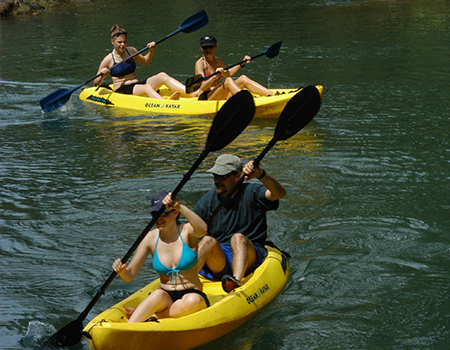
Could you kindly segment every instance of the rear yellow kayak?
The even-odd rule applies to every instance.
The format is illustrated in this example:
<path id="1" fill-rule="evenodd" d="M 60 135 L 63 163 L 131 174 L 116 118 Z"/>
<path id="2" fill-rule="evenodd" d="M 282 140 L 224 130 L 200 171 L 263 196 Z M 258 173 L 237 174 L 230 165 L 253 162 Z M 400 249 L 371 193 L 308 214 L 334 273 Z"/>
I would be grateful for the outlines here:
<path id="1" fill-rule="evenodd" d="M 175 319 L 171 318 L 161 319 L 157 322 L 145 322 L 128 324 L 124 306 L 137 307 L 148 294 L 159 286 L 159 278 L 153 282 L 119 303 L 95 317 L 84 329 L 83 333 L 91 350 L 114 350 L 137 349 L 141 350 L 160 349 L 168 350 L 173 349 L 191 349 L 216 339 L 237 328 L 266 306 L 282 291 L 288 280 L 290 272 L 289 264 L 285 256 L 276 248 L 267 247 L 269 253 L 264 262 L 250 275 L 245 278 L 241 287 L 228 294 L 222 290 L 221 283 L 202 279 L 204 286 L 204 291 L 208 296 L 211 306 L 194 314 Z"/>
<path id="2" fill-rule="evenodd" d="M 196 98 L 186 97 L 182 97 L 178 100 L 169 100 L 172 91 L 164 87 L 159 90 L 160 94 L 165 98 L 163 100 L 146 97 L 116 93 L 109 88 L 101 87 L 97 89 L 96 87 L 90 87 L 82 90 L 79 96 L 81 100 L 111 107 L 117 107 L 140 112 L 140 113 L 151 114 L 177 115 L 192 116 L 214 116 L 227 100 L 209 101 L 200 101 Z M 287 103 L 300 89 L 270 89 L 278 94 L 275 96 L 264 96 L 254 95 L 254 100 L 256 108 L 255 118 L 273 118 L 278 117 Z M 316 86 L 322 97 L 324 89 L 320 84 Z"/>

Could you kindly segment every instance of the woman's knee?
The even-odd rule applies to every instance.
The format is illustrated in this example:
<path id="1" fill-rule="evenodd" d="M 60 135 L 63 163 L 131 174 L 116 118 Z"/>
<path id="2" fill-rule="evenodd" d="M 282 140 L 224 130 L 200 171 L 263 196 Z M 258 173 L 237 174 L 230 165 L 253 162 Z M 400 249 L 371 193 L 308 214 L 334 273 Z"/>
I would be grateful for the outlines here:
<path id="1" fill-rule="evenodd" d="M 250 79 L 245 75 L 241 75 L 240 77 L 235 80 L 235 83 L 238 87 L 242 89 L 247 88 L 250 81 Z"/>
<path id="2" fill-rule="evenodd" d="M 228 89 L 234 85 L 235 85 L 235 84 L 234 80 L 230 77 L 227 77 L 224 81 L 223 83 L 224 87 L 228 88 Z"/>
<path id="3" fill-rule="evenodd" d="M 188 293 L 190 294 L 186 294 L 183 298 L 183 304 L 186 310 L 190 310 L 195 311 L 202 309 L 206 307 L 206 303 L 203 297 L 200 295 L 196 293 Z"/>

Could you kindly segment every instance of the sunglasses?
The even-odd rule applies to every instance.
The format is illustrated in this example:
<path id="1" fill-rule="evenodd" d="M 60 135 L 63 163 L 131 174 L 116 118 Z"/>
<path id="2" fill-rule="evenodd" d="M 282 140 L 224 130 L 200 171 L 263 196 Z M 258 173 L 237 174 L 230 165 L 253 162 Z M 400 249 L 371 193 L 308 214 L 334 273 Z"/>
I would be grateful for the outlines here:
<path id="1" fill-rule="evenodd" d="M 212 49 L 216 46 L 214 45 L 212 46 L 203 46 L 202 49 L 205 50 Z"/>
<path id="2" fill-rule="evenodd" d="M 225 180 L 232 175 L 238 174 L 235 172 L 230 172 L 230 173 L 223 175 L 213 174 L 214 176 L 214 178 L 218 178 L 224 180 Z"/>

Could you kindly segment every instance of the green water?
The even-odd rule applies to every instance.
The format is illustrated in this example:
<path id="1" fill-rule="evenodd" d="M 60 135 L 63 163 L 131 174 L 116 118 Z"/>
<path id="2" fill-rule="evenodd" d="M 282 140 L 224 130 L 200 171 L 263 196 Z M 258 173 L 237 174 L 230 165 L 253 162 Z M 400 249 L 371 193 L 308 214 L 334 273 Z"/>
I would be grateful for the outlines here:
<path id="1" fill-rule="evenodd" d="M 290 282 L 273 303 L 244 326 L 201 349 L 447 349 L 450 342 L 449 130 L 450 2 L 442 0 L 364 1 L 155 1 L 75 1 L 39 15 L 7 18 L 0 21 L 0 177 L 1 181 L 0 290 L 0 348 L 5 349 L 28 349 L 40 345 L 49 335 L 77 317 L 110 274 L 112 260 L 125 254 L 150 219 L 146 214 L 152 194 L 163 189 L 173 189 L 203 149 L 212 118 L 130 115 L 79 101 L 77 91 L 65 108 L 43 115 L 38 101 L 59 88 L 71 88 L 95 75 L 100 60 L 112 49 L 107 35 L 112 24 L 121 23 L 129 33 L 129 44 L 139 49 L 177 29 L 186 17 L 205 8 L 211 23 L 194 34 L 179 34 L 158 45 L 153 62 L 137 71 L 141 78 L 163 71 L 182 81 L 194 74 L 193 66 L 200 53 L 198 42 L 202 34 L 214 34 L 219 40 L 218 56 L 228 65 L 240 61 L 244 54 L 256 55 L 278 40 L 284 40 L 279 56 L 271 60 L 262 56 L 244 68 L 247 75 L 272 88 L 293 88 L 318 83 L 328 88 L 318 115 L 301 133 L 275 146 L 263 160 L 264 168 L 279 179 L 289 191 L 276 212 L 269 214 L 269 238 L 292 255 Z M 246 161 L 258 155 L 272 136 L 277 119 L 255 120 L 224 152 L 236 153 Z M 156 277 L 149 262 L 131 285 L 116 279 L 88 316 L 88 320 Z M 220 152 L 210 154 L 179 196 L 192 207 L 213 181 L 205 172 Z M 84 341 L 76 349 L 88 349 Z"/>

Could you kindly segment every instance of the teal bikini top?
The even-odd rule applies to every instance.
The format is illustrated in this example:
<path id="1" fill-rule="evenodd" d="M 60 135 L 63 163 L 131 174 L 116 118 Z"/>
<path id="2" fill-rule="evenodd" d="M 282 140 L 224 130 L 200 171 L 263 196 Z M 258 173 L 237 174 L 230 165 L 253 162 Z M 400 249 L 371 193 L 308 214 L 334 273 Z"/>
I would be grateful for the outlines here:
<path id="1" fill-rule="evenodd" d="M 182 242 L 182 253 L 179 261 L 177 265 L 174 269 L 168 267 L 162 264 L 158 256 L 157 249 L 160 237 L 159 234 L 157 241 L 153 258 L 153 266 L 154 270 L 160 274 L 172 275 L 172 279 L 171 283 L 173 283 L 174 273 L 179 279 L 179 272 L 188 270 L 192 268 L 197 264 L 198 258 L 198 253 L 193 250 L 184 242 L 179 230 L 179 235 Z"/>

